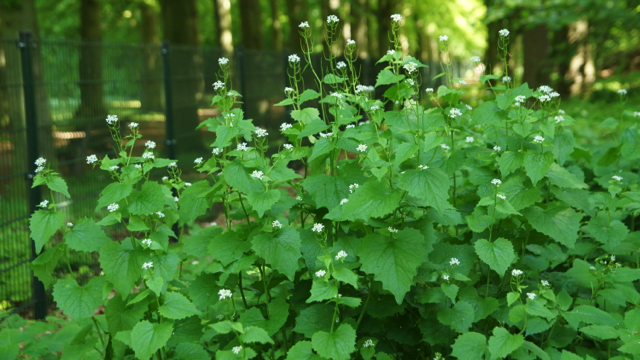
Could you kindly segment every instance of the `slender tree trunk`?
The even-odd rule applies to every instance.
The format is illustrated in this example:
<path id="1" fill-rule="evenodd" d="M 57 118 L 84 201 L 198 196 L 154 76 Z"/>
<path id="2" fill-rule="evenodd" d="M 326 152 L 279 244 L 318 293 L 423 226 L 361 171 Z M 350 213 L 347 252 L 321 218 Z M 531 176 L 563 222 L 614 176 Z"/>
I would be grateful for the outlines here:
<path id="1" fill-rule="evenodd" d="M 272 48 L 275 50 L 282 50 L 283 44 L 282 26 L 279 18 L 280 14 L 279 8 L 280 2 L 279 0 L 270 0 L 271 12 L 272 24 L 271 28 L 272 34 Z"/>
<path id="2" fill-rule="evenodd" d="M 231 7 L 230 0 L 212 0 L 214 7 L 214 17 L 217 34 L 218 45 L 228 56 L 233 50 L 233 41 L 231 27 L 232 18 L 231 15 Z"/>
<path id="3" fill-rule="evenodd" d="M 141 98 L 142 108 L 147 111 L 162 111 L 162 68 L 161 57 L 158 45 L 160 43 L 158 31 L 158 17 L 155 9 L 143 1 L 138 3 L 141 13 L 141 33 L 142 43 L 148 46 L 143 50 L 142 81 Z"/>
<path id="4" fill-rule="evenodd" d="M 239 0 L 241 22 L 242 24 L 241 30 L 242 38 L 242 43 L 246 48 L 253 49 L 262 49 L 263 47 L 262 25 L 260 4 L 259 0 Z"/>
<path id="5" fill-rule="evenodd" d="M 570 26 L 568 39 L 570 44 L 576 44 L 577 46 L 575 55 L 572 57 L 566 77 L 572 80 L 572 84 L 570 88 L 571 95 L 587 95 L 590 93 L 592 84 L 595 80 L 595 69 L 592 54 L 592 50 L 588 35 L 588 22 L 585 20 L 581 20 L 574 23 Z"/>
<path id="6" fill-rule="evenodd" d="M 81 0 L 80 5 L 80 37 L 83 42 L 80 49 L 79 70 L 80 79 L 79 83 L 81 102 L 79 109 L 77 110 L 76 117 L 81 118 L 88 118 L 94 116 L 105 116 L 106 110 L 103 101 L 102 66 L 102 47 L 100 43 L 102 40 L 102 35 L 100 11 L 101 4 L 99 0 Z"/>
<path id="7" fill-rule="evenodd" d="M 563 75 L 568 73 L 572 57 L 576 50 L 576 45 L 568 43 L 569 26 L 565 25 L 552 33 L 553 39 L 553 44 L 551 48 L 551 62 L 556 65 L 555 72 L 561 75 L 554 87 L 558 93 L 559 93 L 563 96 L 568 96 L 570 93 L 571 80 Z"/>
<path id="8" fill-rule="evenodd" d="M 369 43 L 367 33 L 367 21 L 368 5 L 366 0 L 354 0 L 351 4 L 350 14 L 351 22 L 351 38 L 356 41 L 358 51 L 360 58 L 367 58 L 369 54 Z"/>
<path id="9" fill-rule="evenodd" d="M 378 24 L 378 56 L 383 56 L 390 47 L 389 34 L 391 21 L 390 17 L 394 12 L 398 0 L 380 0 L 378 4 L 377 18 Z"/>
<path id="10" fill-rule="evenodd" d="M 524 30 L 523 35 L 524 65 L 523 83 L 528 83 L 530 88 L 537 88 L 542 85 L 548 85 L 550 81 L 549 52 L 548 27 L 545 24 L 541 24 L 536 27 Z"/>
<path id="11" fill-rule="evenodd" d="M 300 36 L 299 25 L 302 22 L 307 20 L 303 20 L 304 7 L 306 3 L 301 1 L 295 0 L 286 0 L 287 13 L 289 20 L 289 39 L 288 43 L 289 51 L 298 54 L 302 54 L 301 45 L 302 37 Z"/>

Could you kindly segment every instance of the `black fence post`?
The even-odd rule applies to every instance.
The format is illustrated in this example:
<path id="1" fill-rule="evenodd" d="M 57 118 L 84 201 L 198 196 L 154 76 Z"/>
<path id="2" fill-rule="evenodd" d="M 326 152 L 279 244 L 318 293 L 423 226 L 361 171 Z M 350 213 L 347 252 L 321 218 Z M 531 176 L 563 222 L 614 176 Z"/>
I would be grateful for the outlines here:
<path id="1" fill-rule="evenodd" d="M 170 63 L 170 56 L 169 41 L 162 42 L 161 52 L 163 60 L 163 75 L 165 95 L 165 136 L 166 140 L 165 143 L 167 147 L 167 157 L 170 159 L 175 159 L 175 147 L 176 141 L 174 133 L 174 119 L 173 106 L 172 85 L 172 81 Z"/>
<path id="2" fill-rule="evenodd" d="M 244 54 L 245 48 L 241 45 L 237 47 L 236 58 L 238 62 L 239 66 L 240 86 L 240 92 L 242 96 L 242 101 L 241 108 L 244 114 L 244 118 L 248 117 L 246 105 L 247 101 L 247 94 L 248 92 L 246 86 L 245 68 L 244 59 Z"/>
<path id="3" fill-rule="evenodd" d="M 32 45 L 30 32 L 20 32 L 18 45 L 20 49 L 25 113 L 27 144 L 27 172 L 26 176 L 28 185 L 29 213 L 31 214 L 35 212 L 41 200 L 40 188 L 31 186 L 33 182 L 33 170 L 35 170 L 35 163 L 38 157 L 38 124 L 36 110 L 35 94 L 31 50 Z M 35 319 L 44 319 L 47 314 L 46 295 L 44 285 L 35 275 L 32 279 L 32 285 Z M 31 240 L 31 262 L 37 257 L 35 242 Z"/>

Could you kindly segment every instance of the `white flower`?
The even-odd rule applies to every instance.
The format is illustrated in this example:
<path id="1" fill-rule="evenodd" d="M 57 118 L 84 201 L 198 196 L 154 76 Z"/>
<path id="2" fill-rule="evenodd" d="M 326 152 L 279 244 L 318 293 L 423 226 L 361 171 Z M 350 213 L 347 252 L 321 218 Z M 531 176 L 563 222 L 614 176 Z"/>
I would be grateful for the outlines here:
<path id="1" fill-rule="evenodd" d="M 420 170 L 424 170 L 429 169 L 429 166 L 427 165 L 419 165 L 418 168 Z"/>
<path id="2" fill-rule="evenodd" d="M 236 95 L 234 93 L 230 91 L 230 93 L 229 91 L 226 95 L 230 97 L 234 97 Z"/>
<path id="3" fill-rule="evenodd" d="M 339 99 L 342 99 L 343 97 L 343 95 L 336 92 L 332 92 L 334 93 L 331 93 L 331 96 L 335 97 Z"/>
<path id="4" fill-rule="evenodd" d="M 286 143 L 288 144 L 284 144 L 283 147 L 288 150 L 292 150 L 294 146 L 292 144 Z"/>
<path id="5" fill-rule="evenodd" d="M 407 79 L 406 81 L 409 85 L 413 87 L 415 84 L 413 79 Z"/>
<path id="6" fill-rule="evenodd" d="M 98 159 L 96 155 L 94 154 L 87 156 L 86 160 L 87 162 L 87 164 L 92 164 L 98 161 Z"/>
<path id="7" fill-rule="evenodd" d="M 416 64 L 412 62 L 410 62 L 406 64 L 402 67 L 410 74 L 413 73 L 417 68 Z"/>
<path id="8" fill-rule="evenodd" d="M 302 199 L 302 197 L 300 196 L 296 196 L 296 198 L 294 198 L 298 201 L 301 201 Z"/>
<path id="9" fill-rule="evenodd" d="M 627 94 L 627 90 L 625 89 L 621 89 L 616 92 L 621 95 L 625 95 Z"/>
<path id="10" fill-rule="evenodd" d="M 541 92 L 548 94 L 554 91 L 553 90 L 551 87 L 544 85 L 541 86 L 537 89 Z"/>
<path id="11" fill-rule="evenodd" d="M 541 285 L 547 287 L 550 285 L 548 281 L 546 280 L 541 280 Z"/>
<path id="12" fill-rule="evenodd" d="M 498 179 L 494 179 L 491 181 L 491 185 L 492 184 L 496 186 L 500 186 L 502 182 L 500 182 L 502 181 Z"/>
<path id="13" fill-rule="evenodd" d="M 560 122 L 564 121 L 564 117 L 560 115 L 556 116 L 555 117 L 556 123 L 560 123 Z"/>
<path id="14" fill-rule="evenodd" d="M 195 164 L 201 164 L 203 161 L 203 157 L 198 157 L 200 158 L 196 158 L 194 161 Z"/>
<path id="15" fill-rule="evenodd" d="M 184 183 L 185 187 L 190 187 L 192 184 L 190 182 L 186 182 Z"/>
<path id="16" fill-rule="evenodd" d="M 337 16 L 333 15 L 329 15 L 327 18 L 327 22 L 331 24 L 331 23 L 335 23 L 339 22 L 339 18 Z"/>
<path id="17" fill-rule="evenodd" d="M 363 345 L 364 348 L 370 347 L 374 347 L 375 346 L 372 340 L 370 339 L 369 339 L 365 341 Z"/>
<path id="18" fill-rule="evenodd" d="M 339 251 L 337 255 L 335 257 L 336 260 L 339 260 L 343 258 L 345 258 L 349 255 L 344 251 L 343 250 Z"/>
<path id="19" fill-rule="evenodd" d="M 43 166 L 46 162 L 47 160 L 41 157 L 40 157 L 35 161 L 35 165 L 39 166 Z"/>
<path id="20" fill-rule="evenodd" d="M 552 92 L 548 95 L 552 98 L 556 97 L 560 97 L 560 94 L 554 91 L 555 92 Z"/>
<path id="21" fill-rule="evenodd" d="M 218 59 L 218 62 L 220 66 L 228 64 L 229 60 L 229 59 L 225 57 L 222 57 Z"/>
<path id="22" fill-rule="evenodd" d="M 362 92 L 366 92 L 368 89 L 368 87 L 364 85 L 357 85 L 355 91 L 356 94 L 360 94 Z"/>
<path id="23" fill-rule="evenodd" d="M 244 348 L 241 346 L 237 346 L 232 348 L 232 352 L 235 354 L 239 354 L 239 352 Z"/>
<path id="24" fill-rule="evenodd" d="M 169 180 L 168 176 L 163 176 L 162 179 L 163 182 L 165 182 Z"/>
<path id="25" fill-rule="evenodd" d="M 640 117 L 640 112 L 633 112 L 633 116 L 636 117 Z"/>
<path id="26" fill-rule="evenodd" d="M 387 55 L 393 55 L 395 54 L 395 50 L 388 50 L 387 53 Z"/>
<path id="27" fill-rule="evenodd" d="M 551 100 L 551 97 L 548 95 L 543 95 L 539 97 L 539 101 L 542 102 L 546 102 Z"/>
<path id="28" fill-rule="evenodd" d="M 255 130 L 256 137 L 259 137 L 257 138 L 268 136 L 268 133 L 266 129 L 258 128 L 259 129 Z"/>
<path id="29" fill-rule="evenodd" d="M 319 271 L 315 272 L 315 276 L 318 277 L 323 277 L 326 273 L 326 271 L 324 270 L 317 270 Z"/>
<path id="30" fill-rule="evenodd" d="M 519 276 L 523 275 L 523 271 L 517 269 L 513 269 L 511 275 L 514 276 Z"/>
<path id="31" fill-rule="evenodd" d="M 116 165 L 112 166 L 110 168 L 111 171 L 115 171 L 119 169 L 120 168 Z"/>
<path id="32" fill-rule="evenodd" d="M 232 297 L 232 293 L 230 290 L 226 289 L 221 289 L 220 291 L 219 289 L 218 295 L 220 296 L 219 299 L 220 300 L 224 300 Z"/>
<path id="33" fill-rule="evenodd" d="M 518 95 L 517 97 L 516 95 L 515 101 L 521 103 L 525 101 L 526 101 L 526 97 L 522 95 Z"/>
<path id="34" fill-rule="evenodd" d="M 534 293 L 528 293 L 526 294 L 527 296 L 530 300 L 534 300 L 536 298 L 536 294 Z"/>
<path id="35" fill-rule="evenodd" d="M 451 108 L 453 109 L 450 109 L 449 115 L 454 118 L 458 116 L 462 115 L 462 113 L 459 109 L 455 108 Z"/>
<path id="36" fill-rule="evenodd" d="M 307 21 L 303 21 L 305 22 L 301 22 L 299 25 L 300 28 L 308 28 L 310 27 Z"/>
<path id="37" fill-rule="evenodd" d="M 356 43 L 356 41 L 351 39 L 348 39 L 347 42 L 348 47 L 350 45 L 355 45 Z"/>
<path id="38" fill-rule="evenodd" d="M 216 147 L 217 148 L 213 148 L 212 150 L 212 154 L 217 155 L 219 155 L 221 151 L 221 149 Z"/>
<path id="39" fill-rule="evenodd" d="M 472 58 L 471 56 L 471 61 L 474 62 L 478 63 L 481 62 L 481 58 L 478 56 L 473 56 Z"/>
<path id="40" fill-rule="evenodd" d="M 539 135 L 536 135 L 533 140 L 533 142 L 539 144 L 543 143 L 545 139 L 543 139 L 545 138 Z"/>
<path id="41" fill-rule="evenodd" d="M 176 162 L 172 162 L 167 166 L 170 167 L 177 167 L 177 163 Z"/>
<path id="42" fill-rule="evenodd" d="M 256 178 L 261 180 L 263 177 L 264 173 L 262 171 L 254 170 L 251 175 L 251 177 Z"/>
<path id="43" fill-rule="evenodd" d="M 154 149 L 156 147 L 156 143 L 153 141 L 150 140 L 146 142 L 145 145 L 148 149 Z"/>
<path id="44" fill-rule="evenodd" d="M 353 191 L 359 187 L 359 184 L 355 183 L 350 185 L 349 186 L 349 192 L 351 193 L 355 192 Z"/>
<path id="45" fill-rule="evenodd" d="M 322 232 L 324 228 L 324 225 L 320 223 L 315 223 L 313 226 L 312 231 L 318 233 Z"/>
<path id="46" fill-rule="evenodd" d="M 511 77 L 507 76 L 505 76 L 502 78 L 502 82 L 510 82 L 512 80 Z"/>
<path id="47" fill-rule="evenodd" d="M 426 88 L 426 92 L 431 94 L 432 93 L 434 92 L 434 89 L 432 88 Z"/>
<path id="48" fill-rule="evenodd" d="M 237 150 L 240 151 L 246 151 L 248 150 L 247 145 L 247 143 L 245 142 L 242 143 L 237 145 Z"/>
<path id="49" fill-rule="evenodd" d="M 293 63 L 297 63 L 300 62 L 300 57 L 298 55 L 294 54 L 288 56 L 288 61 Z"/>
<path id="50" fill-rule="evenodd" d="M 376 105 L 372 105 L 374 106 L 371 106 L 370 110 L 373 111 L 379 110 L 380 108 L 380 107 Z"/>
<path id="51" fill-rule="evenodd" d="M 331 137 L 333 134 L 333 132 L 327 132 L 329 133 L 324 134 L 326 133 L 319 133 L 319 135 L 323 138 Z"/>
<path id="52" fill-rule="evenodd" d="M 468 143 L 470 143 L 474 142 L 474 138 L 470 136 L 469 136 L 465 138 L 465 141 Z"/>
<path id="53" fill-rule="evenodd" d="M 343 205 L 349 201 L 347 198 L 345 198 L 340 201 L 340 205 Z"/>
<path id="54" fill-rule="evenodd" d="M 356 150 L 359 152 L 365 152 L 367 149 L 367 145 L 363 144 L 362 144 L 358 145 L 358 146 Z"/>
<path id="55" fill-rule="evenodd" d="M 142 157 L 145 159 L 154 159 L 154 154 L 151 152 L 144 152 Z"/>
<path id="56" fill-rule="evenodd" d="M 220 321 L 224 320 L 224 315 L 220 315 L 222 314 L 218 315 L 217 314 L 216 319 Z"/>
<path id="57" fill-rule="evenodd" d="M 73 223 L 69 222 L 67 224 L 68 227 L 73 227 Z"/>
<path id="58" fill-rule="evenodd" d="M 151 246 L 152 242 L 152 240 L 150 239 L 144 239 L 140 242 L 147 247 Z"/>
<path id="59" fill-rule="evenodd" d="M 153 262 L 145 262 L 144 264 L 143 262 L 142 269 L 146 270 L 152 268 L 153 266 Z"/>
<path id="60" fill-rule="evenodd" d="M 449 40 L 447 39 L 449 39 L 447 35 L 440 35 L 439 37 L 439 41 L 441 42 L 445 42 Z"/>
<path id="61" fill-rule="evenodd" d="M 454 265 L 460 265 L 460 261 L 456 258 L 451 258 L 449 264 L 453 266 Z"/>
<path id="62" fill-rule="evenodd" d="M 290 128 L 292 128 L 292 125 L 288 123 L 282 123 L 280 127 L 281 131 L 283 132 Z"/>
<path id="63" fill-rule="evenodd" d="M 496 196 L 501 199 L 504 200 L 506 200 L 506 196 L 502 194 L 497 194 Z"/>
<path id="64" fill-rule="evenodd" d="M 272 227 L 275 228 L 282 228 L 282 224 L 277 220 L 274 220 L 272 223 Z"/>
<path id="65" fill-rule="evenodd" d="M 502 150 L 501 146 L 500 146 L 497 145 L 493 147 L 493 150 L 497 152 L 500 152 Z"/>
<path id="66" fill-rule="evenodd" d="M 402 16 L 399 14 L 395 14 L 391 15 L 391 17 L 392 21 L 397 22 L 398 22 L 402 20 Z"/>
<path id="67" fill-rule="evenodd" d="M 199 261 L 198 260 L 194 260 L 190 263 L 193 265 L 198 265 L 199 263 Z"/>
<path id="68" fill-rule="evenodd" d="M 596 270 L 597 269 L 593 266 L 590 266 L 591 271 L 592 270 Z"/>
<path id="69" fill-rule="evenodd" d="M 118 121 L 118 116 L 116 115 L 108 115 L 106 119 L 106 121 L 110 126 Z"/>
<path id="70" fill-rule="evenodd" d="M 343 68 L 347 66 L 345 62 L 341 61 L 336 64 L 336 68 L 339 69 Z"/>
<path id="71" fill-rule="evenodd" d="M 465 105 L 466 107 L 469 111 L 474 109 L 469 105 L 467 104 Z"/>
<path id="72" fill-rule="evenodd" d="M 179 202 L 179 198 L 176 196 L 175 198 L 174 196 L 174 201 L 177 202 Z"/>
<path id="73" fill-rule="evenodd" d="M 44 167 L 42 166 L 38 166 L 35 171 L 35 173 L 38 173 L 44 170 Z"/>
<path id="74" fill-rule="evenodd" d="M 129 128 L 133 129 L 138 127 L 139 125 L 139 124 L 135 122 L 131 122 L 128 126 L 129 126 Z"/>
<path id="75" fill-rule="evenodd" d="M 393 233 L 397 233 L 398 231 L 398 230 L 390 226 L 389 225 L 388 230 L 389 232 Z"/>
<path id="76" fill-rule="evenodd" d="M 560 114 L 565 114 L 565 111 L 561 109 L 559 109 L 558 112 Z M 639 115 L 640 117 L 640 113 L 638 113 Z"/>
<path id="77" fill-rule="evenodd" d="M 461 79 L 457 81 L 459 82 L 458 83 L 462 85 L 467 85 L 467 82 L 465 80 Z"/>
<path id="78" fill-rule="evenodd" d="M 506 37 L 509 36 L 510 33 L 509 30 L 505 29 L 503 29 L 499 31 L 499 35 L 502 37 Z"/>
<path id="79" fill-rule="evenodd" d="M 158 211 L 159 212 L 154 213 L 160 217 L 158 218 L 164 218 L 165 216 L 162 212 Z"/>
<path id="80" fill-rule="evenodd" d="M 443 144 L 440 145 L 441 148 L 446 151 L 446 150 L 450 150 L 450 147 L 447 145 L 443 143 Z"/>
<path id="81" fill-rule="evenodd" d="M 450 277 L 449 275 L 442 275 L 442 277 L 443 279 L 448 281 Z"/>
<path id="82" fill-rule="evenodd" d="M 220 90 L 224 88 L 225 86 L 225 84 L 224 83 L 220 81 L 216 81 L 216 82 L 212 84 L 214 90 Z"/>
<path id="83" fill-rule="evenodd" d="M 611 177 L 613 178 L 612 179 L 616 180 L 616 181 L 620 182 L 624 179 L 621 176 L 615 175 Z"/>
<path id="84" fill-rule="evenodd" d="M 43 207 L 41 208 L 46 208 L 49 202 L 48 200 L 44 200 L 37 206 Z"/>
<path id="85" fill-rule="evenodd" d="M 140 164 L 135 164 L 134 167 L 138 169 L 142 168 L 142 165 Z"/>
<path id="86" fill-rule="evenodd" d="M 294 91 L 294 89 L 290 87 L 285 87 L 284 91 L 285 93 L 286 94 L 287 94 Z"/>

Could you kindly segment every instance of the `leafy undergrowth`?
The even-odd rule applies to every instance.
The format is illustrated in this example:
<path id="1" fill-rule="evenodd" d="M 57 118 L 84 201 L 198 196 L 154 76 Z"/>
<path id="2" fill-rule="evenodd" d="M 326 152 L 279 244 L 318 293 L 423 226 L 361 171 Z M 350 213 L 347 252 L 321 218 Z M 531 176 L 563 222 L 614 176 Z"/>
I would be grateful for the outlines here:
<path id="1" fill-rule="evenodd" d="M 65 322 L 57 347 L 43 346 L 53 357 L 59 349 L 68 357 L 138 359 L 414 359 L 631 359 L 640 356 L 639 232 L 634 227 L 640 204 L 638 185 L 639 138 L 636 113 L 625 108 L 626 92 L 618 92 L 619 102 L 599 127 L 608 129 L 597 142 L 574 135 L 575 119 L 560 110 L 560 98 L 550 87 L 515 86 L 508 75 L 480 77 L 495 97 L 473 108 L 460 100 L 467 90 L 466 83 L 449 75 L 448 38 L 441 36 L 442 67 L 447 86 L 422 90 L 419 69 L 425 65 L 400 53 L 397 39 L 402 17 L 393 15 L 391 35 L 395 48 L 381 59 L 387 66 L 376 79 L 382 98 L 374 99 L 372 88 L 360 84 L 353 64 L 357 45 L 349 40 L 344 50 L 345 63 L 328 54 L 321 70 L 310 67 L 310 51 L 289 57 L 290 86 L 280 106 L 291 106 L 294 122 L 280 126 L 289 143 L 267 157 L 267 131 L 255 127 L 236 106 L 241 95 L 229 87 L 229 61 L 222 57 L 213 102 L 222 114 L 201 124 L 216 135 L 211 154 L 194 160 L 204 179 L 185 184 L 175 160 L 155 158 L 153 142 L 147 142 L 143 156 L 132 156 L 132 144 L 141 137 L 134 122 L 116 159 L 87 158 L 114 179 L 102 192 L 96 210 L 107 209 L 108 215 L 99 219 L 78 219 L 72 224 L 48 201 L 31 217 L 31 234 L 39 252 L 54 234 L 61 231 L 65 243 L 46 249 L 33 263 L 33 270 L 52 291 L 59 308 L 74 321 Z M 69 250 L 99 253 L 103 275 L 84 282 L 50 276 Z M 67 184 L 41 160 L 35 182 L 68 196 Z M 10 341 L 20 335 L 10 321 L 4 323 L 0 338 L 4 353 L 38 356 Z M 223 208 L 225 226 L 198 227 L 193 222 L 215 206 Z M 114 241 L 105 235 L 104 227 L 126 225 L 128 237 Z M 337 41 L 337 18 L 329 17 L 325 29 L 329 49 Z M 106 118 L 116 144 L 122 144 L 117 115 Z M 309 70 L 316 80 L 316 90 L 302 88 L 302 73 Z M 505 62 L 509 31 L 500 31 L 500 54 Z M 307 23 L 300 25 L 306 49 L 314 48 Z M 151 172 L 168 171 L 160 183 L 148 180 Z M 301 174 L 289 167 L 296 161 L 304 165 Z M 174 233 L 173 224 L 190 234 Z M 94 313 L 103 304 L 104 316 Z"/>

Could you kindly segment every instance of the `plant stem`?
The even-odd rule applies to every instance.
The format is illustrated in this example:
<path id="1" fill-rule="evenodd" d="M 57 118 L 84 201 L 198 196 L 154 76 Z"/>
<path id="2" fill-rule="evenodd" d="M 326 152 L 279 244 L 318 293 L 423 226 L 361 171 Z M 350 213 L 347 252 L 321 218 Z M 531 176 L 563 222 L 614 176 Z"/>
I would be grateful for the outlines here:
<path id="1" fill-rule="evenodd" d="M 371 285 L 369 287 L 369 292 L 365 301 L 365 303 L 363 306 L 363 308 L 358 318 L 355 326 L 355 330 L 357 330 L 363 318 L 364 314 L 365 313 L 372 294 L 372 292 Z"/>
<path id="2" fill-rule="evenodd" d="M 239 289 L 243 302 L 245 309 L 248 309 L 248 305 L 246 300 L 243 288 L 243 282 L 242 271 L 240 271 L 238 275 L 239 277 Z"/>

